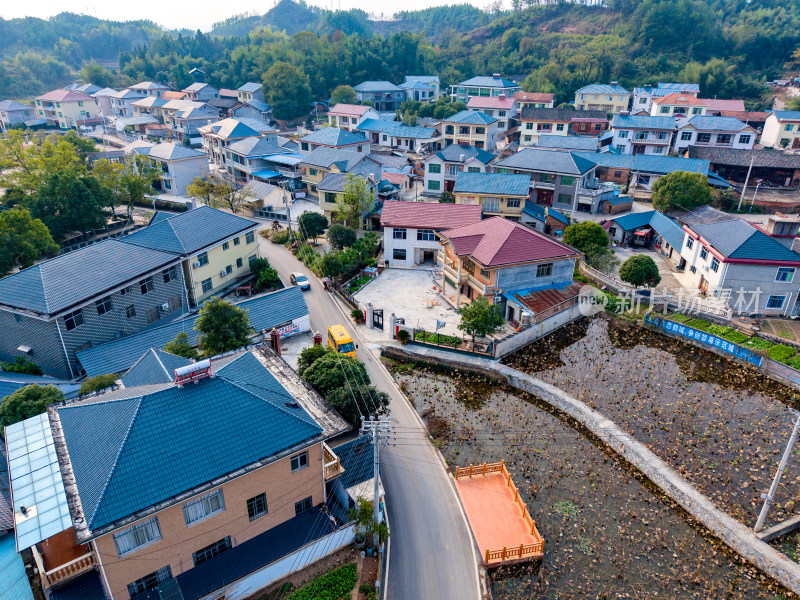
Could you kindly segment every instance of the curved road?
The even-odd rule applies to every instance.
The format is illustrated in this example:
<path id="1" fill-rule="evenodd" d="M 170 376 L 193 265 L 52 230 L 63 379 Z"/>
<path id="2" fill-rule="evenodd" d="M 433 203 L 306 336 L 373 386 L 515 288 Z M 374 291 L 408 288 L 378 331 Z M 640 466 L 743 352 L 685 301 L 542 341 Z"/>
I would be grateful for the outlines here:
<path id="1" fill-rule="evenodd" d="M 324 289 L 319 280 L 284 247 L 272 243 L 259 236 L 261 255 L 268 258 L 285 283 L 291 272 L 305 272 L 311 283 L 311 289 L 305 292 L 312 328 L 324 333 L 329 325 L 345 323 L 358 346 L 357 355 L 364 363 L 373 384 L 389 395 L 393 427 L 403 440 L 397 446 L 389 445 L 382 453 L 381 464 L 382 478 L 387 498 L 388 519 L 391 529 L 388 578 L 385 599 L 390 600 L 478 600 L 480 596 L 475 550 L 455 489 L 442 461 L 415 413 L 378 359 L 379 349 L 367 347 L 338 301 Z"/>

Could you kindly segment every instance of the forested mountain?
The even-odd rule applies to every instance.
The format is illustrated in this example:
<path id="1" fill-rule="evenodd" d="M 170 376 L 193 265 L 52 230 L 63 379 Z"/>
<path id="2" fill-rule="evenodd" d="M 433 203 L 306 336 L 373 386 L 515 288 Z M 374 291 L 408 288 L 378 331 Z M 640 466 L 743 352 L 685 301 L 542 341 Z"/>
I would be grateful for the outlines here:
<path id="1" fill-rule="evenodd" d="M 496 72 L 524 81 L 524 89 L 555 92 L 558 102 L 568 101 L 576 88 L 590 82 L 616 80 L 627 86 L 664 81 L 699 82 L 704 96 L 743 97 L 756 106 L 766 92 L 765 82 L 782 74 L 800 42 L 800 3 L 781 0 L 606 0 L 605 7 L 561 2 L 537 4 L 537 0 L 513 0 L 514 9 L 505 12 L 496 3 L 491 14 L 464 4 L 397 14 L 393 21 L 370 21 L 363 11 L 330 11 L 285 0 L 261 17 L 238 17 L 216 25 L 213 34 L 176 35 L 157 30 L 151 22 L 114 23 L 66 14 L 47 21 L 32 19 L 0 21 L 0 99 L 41 92 L 76 75 L 84 62 L 108 56 L 116 44 L 121 68 L 113 74 L 93 66 L 83 74 L 108 79 L 117 86 L 145 78 L 169 83 L 179 88 L 191 83 L 187 73 L 195 66 L 204 69 L 213 85 L 232 88 L 247 80 L 258 81 L 275 63 L 290 63 L 302 83 L 307 81 L 312 97 L 326 98 L 337 84 L 355 84 L 366 79 L 388 79 L 398 83 L 406 73 L 437 73 L 445 86 L 474 75 Z M 114 36 L 94 45 L 89 40 L 104 28 Z M 7 38 L 4 27 L 17 33 Z M 35 40 L 23 46 L 21 39 Z"/>

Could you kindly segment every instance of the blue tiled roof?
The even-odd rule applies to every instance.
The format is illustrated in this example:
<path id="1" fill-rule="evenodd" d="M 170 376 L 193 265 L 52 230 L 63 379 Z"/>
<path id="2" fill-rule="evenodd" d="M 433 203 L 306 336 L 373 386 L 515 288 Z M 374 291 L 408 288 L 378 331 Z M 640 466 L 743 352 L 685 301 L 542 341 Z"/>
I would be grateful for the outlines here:
<path id="1" fill-rule="evenodd" d="M 398 91 L 402 91 L 402 89 L 388 81 L 365 81 L 353 87 L 356 92 L 384 92 L 389 91 L 393 92 Z"/>
<path id="2" fill-rule="evenodd" d="M 174 214 L 162 211 L 156 211 L 153 215 L 147 225 L 153 225 L 163 220 L 171 218 Z"/>
<path id="3" fill-rule="evenodd" d="M 691 159 L 679 157 L 640 154 L 636 155 L 626 154 L 618 154 L 611 152 L 600 153 L 596 152 L 576 152 L 579 156 L 593 162 L 598 166 L 608 168 L 626 169 L 640 171 L 644 173 L 661 174 L 667 174 L 677 171 L 695 172 L 707 175 L 709 171 L 709 161 L 704 159 Z"/>
<path id="4" fill-rule="evenodd" d="M 173 341 L 178 333 L 185 332 L 192 344 L 196 344 L 197 331 L 193 328 L 198 315 L 192 315 L 162 326 L 147 330 L 79 352 L 77 356 L 88 376 L 110 373 L 119 373 L 128 369 L 150 348 L 163 348 L 167 342 Z M 297 285 L 236 303 L 240 307 L 247 310 L 251 325 L 258 333 L 289 322 L 308 314 L 308 309 L 302 292 Z"/>
<path id="5" fill-rule="evenodd" d="M 175 256 L 155 249 L 142 248 L 115 240 L 106 240 L 43 262 L 1 279 L 0 284 L 0 304 L 51 315 L 68 308 L 82 303 L 96 296 L 139 278 L 146 273 L 166 266 L 175 261 Z"/>
<path id="6" fill-rule="evenodd" d="M 626 231 L 631 231 L 650 224 L 651 218 L 656 211 L 650 210 L 652 211 L 647 211 L 627 214 L 613 219 L 619 227 Z"/>
<path id="7" fill-rule="evenodd" d="M 487 164 L 492 161 L 496 156 L 482 149 L 467 145 L 450 144 L 434 155 L 446 162 L 461 162 L 461 157 L 463 154 L 465 162 L 475 156 L 482 163 Z"/>
<path id="8" fill-rule="evenodd" d="M 272 373 L 255 358 L 245 367 L 229 372 L 224 369 L 196 384 L 180 387 L 173 385 L 161 386 L 148 393 L 136 394 L 153 388 L 133 388 L 109 393 L 109 399 L 97 402 L 66 405 L 57 410 L 83 510 L 90 530 L 99 528 L 263 459 L 267 459 L 320 435 L 323 430 L 276 380 Z M 241 382 L 265 388 L 256 395 Z M 213 452 L 201 451 L 213 447 Z"/>
<path id="9" fill-rule="evenodd" d="M 690 125 L 699 130 L 706 131 L 739 131 L 748 127 L 744 122 L 734 117 L 695 115 L 686 121 L 686 126 Z"/>
<path id="10" fill-rule="evenodd" d="M 544 223 L 546 219 L 546 211 L 545 206 L 537 204 L 526 199 L 523 209 L 523 213 L 527 214 L 532 217 Z"/>
<path id="11" fill-rule="evenodd" d="M 566 216 L 557 210 L 551 207 L 547 207 L 547 216 L 550 216 L 560 221 L 566 225 L 568 225 L 569 221 Z"/>
<path id="12" fill-rule="evenodd" d="M 666 130 L 673 131 L 676 127 L 676 121 L 674 117 L 654 116 L 624 115 L 615 115 L 612 120 L 612 128 L 620 129 L 632 128 L 654 130 Z"/>
<path id="13" fill-rule="evenodd" d="M 539 136 L 536 146 L 542 148 L 552 148 L 574 150 L 591 151 L 596 149 L 598 145 L 598 138 L 586 136 L 566 136 L 546 134 Z"/>
<path id="14" fill-rule="evenodd" d="M 257 226 L 257 222 L 206 206 L 202 206 L 160 221 L 155 224 L 139 230 L 123 239 L 124 243 L 150 248 L 184 256 L 189 256 L 203 249 L 221 242 L 225 239 Z"/>
<path id="15" fill-rule="evenodd" d="M 489 76 L 477 76 L 459 83 L 456 87 L 464 86 L 465 87 L 476 87 L 499 88 L 518 88 L 519 85 L 510 80 L 501 77 L 497 78 Z"/>
<path id="16" fill-rule="evenodd" d="M 634 94 L 640 94 L 648 91 L 652 98 L 653 97 L 662 97 L 677 92 L 690 92 L 699 93 L 699 84 L 693 83 L 659 83 L 657 87 L 653 88 L 639 87 L 635 87 L 633 91 Z"/>
<path id="17" fill-rule="evenodd" d="M 50 600 L 107 600 L 104 587 L 100 578 L 100 574 L 97 570 L 93 569 L 84 574 L 60 586 L 54 587 L 50 590 L 49 595 Z"/>
<path id="18" fill-rule="evenodd" d="M 618 196 L 613 196 L 606 201 L 611 205 L 616 206 L 633 202 L 629 196 L 625 195 L 620 195 Z"/>
<path id="19" fill-rule="evenodd" d="M 394 137 L 412 138 L 419 139 L 428 139 L 436 136 L 436 129 L 429 127 L 409 126 L 399 122 L 380 119 L 366 119 L 358 126 L 358 130 L 366 131 L 381 132 Z"/>
<path id="20" fill-rule="evenodd" d="M 339 146 L 369 142 L 362 136 L 342 129 L 331 127 L 326 127 L 300 138 L 300 142 L 307 142 L 329 146 Z"/>
<path id="21" fill-rule="evenodd" d="M 496 167 L 572 175 L 581 175 L 589 171 L 595 166 L 596 162 L 593 157 L 604 155 L 599 153 L 589 153 L 567 152 L 549 149 L 525 148 L 519 152 L 501 160 L 494 164 Z"/>
<path id="22" fill-rule="evenodd" d="M 168 383 L 174 380 L 174 370 L 192 363 L 190 359 L 171 354 L 159 349 L 151 348 L 140 358 L 122 378 L 122 383 L 126 388 L 149 385 Z"/>
<path id="23" fill-rule="evenodd" d="M 341 483 L 346 489 L 374 478 L 373 449 L 372 442 L 370 436 L 360 436 L 354 440 L 340 445 L 334 448 L 334 451 L 339 458 L 345 471 L 340 478 Z"/>
<path id="24" fill-rule="evenodd" d="M 576 93 L 591 94 L 613 94 L 617 95 L 630 93 L 628 90 L 619 85 L 601 84 L 591 84 L 579 89 Z"/>
<path id="25" fill-rule="evenodd" d="M 528 196 L 530 189 L 530 176 L 523 174 L 477 173 L 462 172 L 457 175 L 453 191 L 455 193 L 467 193 L 524 196 Z"/>
<path id="26" fill-rule="evenodd" d="M 728 220 L 692 226 L 692 230 L 703 238 L 724 256 L 734 259 L 744 259 L 770 261 L 782 261 L 800 263 L 800 254 L 794 252 L 766 234 L 744 221 L 735 217 Z"/>
<path id="27" fill-rule="evenodd" d="M 648 225 L 671 246 L 678 249 L 682 248 L 685 233 L 681 226 L 668 217 L 657 211 L 654 210 L 637 213 L 633 213 L 612 219 L 615 223 L 625 231 L 633 231 L 643 226 Z"/>
<path id="28" fill-rule="evenodd" d="M 29 385 L 53 385 L 62 391 L 68 399 L 76 395 L 81 385 L 69 381 L 45 376 L 38 376 L 4 371 L 0 371 L 0 400 L 20 388 Z"/>
<path id="29" fill-rule="evenodd" d="M 782 119 L 789 120 L 800 120 L 800 111 L 771 111 L 778 119 L 784 120 Z"/>
<path id="30" fill-rule="evenodd" d="M 479 111 L 463 110 L 453 115 L 453 116 L 442 119 L 442 121 L 462 124 L 489 125 L 498 121 L 498 119 L 489 116 Z"/>

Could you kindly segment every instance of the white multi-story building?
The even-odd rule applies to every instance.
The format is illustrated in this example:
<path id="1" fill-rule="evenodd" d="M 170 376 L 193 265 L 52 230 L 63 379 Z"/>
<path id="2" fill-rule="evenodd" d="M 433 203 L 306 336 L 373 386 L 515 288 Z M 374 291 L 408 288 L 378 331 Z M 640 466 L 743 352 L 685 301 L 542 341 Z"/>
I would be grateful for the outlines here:
<path id="1" fill-rule="evenodd" d="M 673 93 L 662 97 L 653 98 L 650 114 L 653 116 L 673 116 L 677 118 L 689 118 L 693 116 L 705 115 L 707 108 L 705 102 L 690 94 L 677 93 Z"/>
<path id="2" fill-rule="evenodd" d="M 612 129 L 613 135 L 612 146 L 615 151 L 624 154 L 654 154 L 665 155 L 669 154 L 676 125 L 675 118 L 671 116 L 662 117 L 621 114 L 623 115 L 615 115 L 612 121 Z"/>
<path id="3" fill-rule="evenodd" d="M 766 120 L 761 138 L 761 144 L 766 147 L 777 148 L 785 148 L 800 149 L 800 111 L 772 111 L 768 116 Z"/>
<path id="4" fill-rule="evenodd" d="M 518 111 L 516 100 L 512 97 L 501 94 L 502 95 L 489 97 L 477 96 L 471 97 L 467 105 L 467 110 L 481 112 L 490 117 L 495 117 L 497 121 L 498 134 L 503 135 L 510 127 L 511 120 L 517 117 Z"/>
<path id="5" fill-rule="evenodd" d="M 650 115 L 653 99 L 663 97 L 673 93 L 690 94 L 696 98 L 699 93 L 699 85 L 695 83 L 660 83 L 655 87 L 648 85 L 634 88 L 633 95 L 633 104 L 631 108 L 631 113 L 635 114 L 646 113 Z"/>
<path id="6" fill-rule="evenodd" d="M 348 131 L 353 133 L 366 119 L 379 119 L 380 117 L 377 111 L 373 108 L 367 105 L 359 105 L 339 103 L 332 107 L 328 113 L 328 121 L 330 126 Z"/>
<path id="7" fill-rule="evenodd" d="M 463 172 L 471 172 L 480 173 L 487 172 L 487 166 L 495 158 L 493 154 L 469 145 L 450 145 L 437 152 L 426 157 L 423 162 L 425 166 L 424 183 L 424 189 L 423 194 L 438 196 L 447 191 L 452 193 L 457 175 Z"/>
<path id="8" fill-rule="evenodd" d="M 679 123 L 675 134 L 674 149 L 679 154 L 683 153 L 689 146 L 699 146 L 744 149 L 752 149 L 756 140 L 757 130 L 734 117 L 694 116 Z"/>

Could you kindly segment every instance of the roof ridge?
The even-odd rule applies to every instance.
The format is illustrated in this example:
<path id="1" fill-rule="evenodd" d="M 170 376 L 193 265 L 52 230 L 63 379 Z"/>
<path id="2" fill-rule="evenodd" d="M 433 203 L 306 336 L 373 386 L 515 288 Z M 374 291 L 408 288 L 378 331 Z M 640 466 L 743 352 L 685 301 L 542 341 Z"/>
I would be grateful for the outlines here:
<path id="1" fill-rule="evenodd" d="M 136 408 L 131 418 L 125 435 L 118 449 L 117 454 L 104 484 L 101 492 L 94 507 L 91 517 L 86 524 L 91 530 L 91 524 L 96 516 L 117 466 L 123 450 L 129 438 L 131 430 L 140 410 L 144 396 L 133 397 L 128 400 L 138 400 Z"/>
<path id="2" fill-rule="evenodd" d="M 169 378 L 173 378 L 172 377 L 161 359 L 161 357 L 157 350 L 154 348 L 150 348 L 150 350 L 154 355 L 159 364 Z"/>
<path id="3" fill-rule="evenodd" d="M 165 222 L 169 225 L 183 252 L 184 253 L 188 252 L 187 251 L 185 245 L 184 245 L 182 240 L 178 233 L 175 229 L 171 222 L 171 218 L 165 220 Z"/>
<path id="4" fill-rule="evenodd" d="M 253 384 L 238 381 L 227 377 L 221 371 L 216 375 L 248 394 L 284 413 L 296 421 L 307 424 L 307 422 L 298 416 L 288 411 L 287 409 L 261 397 L 242 385 L 252 385 L 258 387 Z M 317 427 L 321 427 L 314 417 L 309 414 L 296 399 L 291 397 L 299 407 L 302 408 Z M 244 353 L 242 356 L 224 366 L 222 369 L 233 364 L 249 353 Z M 275 380 L 280 386 L 280 381 Z"/>

